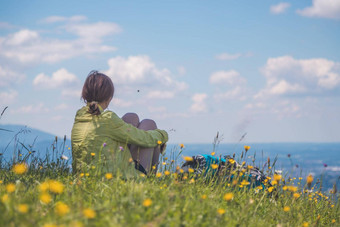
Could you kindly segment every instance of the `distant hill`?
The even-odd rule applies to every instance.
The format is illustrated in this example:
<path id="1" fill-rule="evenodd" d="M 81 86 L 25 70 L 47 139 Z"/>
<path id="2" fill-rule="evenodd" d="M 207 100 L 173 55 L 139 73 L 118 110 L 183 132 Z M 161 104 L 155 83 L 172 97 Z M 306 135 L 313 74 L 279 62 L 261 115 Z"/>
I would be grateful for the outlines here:
<path id="1" fill-rule="evenodd" d="M 8 125 L 0 124 L 0 152 L 5 159 L 12 157 L 13 151 L 17 152 L 18 149 L 22 150 L 22 152 L 26 152 L 26 148 L 25 150 L 20 143 L 24 144 L 28 148 L 37 152 L 42 156 L 44 156 L 48 150 L 52 150 L 52 144 L 54 143 L 56 136 L 52 134 L 36 129 L 31 128 L 24 125 Z M 64 138 L 58 138 L 58 148 L 62 145 Z M 65 145 L 70 146 L 71 144 L 70 140 L 66 138 Z"/>

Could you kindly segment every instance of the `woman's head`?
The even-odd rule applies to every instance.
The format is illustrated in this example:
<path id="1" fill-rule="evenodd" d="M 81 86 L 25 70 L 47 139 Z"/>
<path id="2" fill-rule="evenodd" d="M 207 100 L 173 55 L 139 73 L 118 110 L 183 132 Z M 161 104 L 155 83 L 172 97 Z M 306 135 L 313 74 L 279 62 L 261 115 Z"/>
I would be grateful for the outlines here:
<path id="1" fill-rule="evenodd" d="M 85 102 L 85 103 L 89 104 L 89 111 L 91 114 L 98 115 L 100 114 L 100 109 L 99 111 L 98 104 L 100 103 L 102 104 L 107 102 L 108 103 L 110 102 L 114 94 L 114 86 L 111 79 L 107 76 L 104 74 L 97 71 L 91 71 L 87 77 L 84 84 L 82 91 L 82 97 Z"/>

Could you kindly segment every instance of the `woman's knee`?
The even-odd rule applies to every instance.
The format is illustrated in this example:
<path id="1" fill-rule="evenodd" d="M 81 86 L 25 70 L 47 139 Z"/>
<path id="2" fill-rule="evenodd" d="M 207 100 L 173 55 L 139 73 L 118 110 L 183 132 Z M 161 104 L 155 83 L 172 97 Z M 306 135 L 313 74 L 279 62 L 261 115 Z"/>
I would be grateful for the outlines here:
<path id="1" fill-rule="evenodd" d="M 139 118 L 137 114 L 135 113 L 126 113 L 122 118 L 122 120 L 134 126 L 134 127 L 138 127 L 139 123 Z"/>
<path id="2" fill-rule="evenodd" d="M 157 129 L 157 126 L 154 120 L 149 119 L 145 119 L 141 121 L 138 127 L 139 129 L 148 130 L 152 130 Z"/>

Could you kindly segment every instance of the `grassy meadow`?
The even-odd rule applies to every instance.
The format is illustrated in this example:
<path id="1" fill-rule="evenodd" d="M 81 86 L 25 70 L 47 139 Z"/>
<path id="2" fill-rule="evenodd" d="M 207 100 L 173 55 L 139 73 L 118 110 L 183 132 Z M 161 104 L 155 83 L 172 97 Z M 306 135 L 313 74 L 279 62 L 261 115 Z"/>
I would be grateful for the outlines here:
<path id="1" fill-rule="evenodd" d="M 35 157 L 33 151 L 22 144 L 15 153 L 14 162 L 6 162 L 1 157 L 0 182 L 0 226 L 7 226 L 160 226 L 340 226 L 340 211 L 339 194 L 335 187 L 333 192 L 323 194 L 320 189 L 320 181 L 310 176 L 305 179 L 296 179 L 282 174 L 274 174 L 275 164 L 269 164 L 262 171 L 268 176 L 264 183 L 265 187 L 256 187 L 244 177 L 253 166 L 247 163 L 242 163 L 241 157 L 235 157 L 246 169 L 241 171 L 231 170 L 235 178 L 222 177 L 210 174 L 200 175 L 194 174 L 191 168 L 187 174 L 179 168 L 184 159 L 190 160 L 190 157 L 183 157 L 181 154 L 186 145 L 180 145 L 171 150 L 172 154 L 169 159 L 162 157 L 157 174 L 146 176 L 142 174 L 132 179 L 126 179 L 120 172 L 113 172 L 97 171 L 101 167 L 95 163 L 90 164 L 88 170 L 77 174 L 72 174 L 70 170 L 70 160 L 63 153 L 68 147 L 56 138 L 48 155 L 44 159 Z M 251 147 L 245 146 L 245 152 L 251 152 Z M 218 168 L 213 165 L 211 169 Z"/>

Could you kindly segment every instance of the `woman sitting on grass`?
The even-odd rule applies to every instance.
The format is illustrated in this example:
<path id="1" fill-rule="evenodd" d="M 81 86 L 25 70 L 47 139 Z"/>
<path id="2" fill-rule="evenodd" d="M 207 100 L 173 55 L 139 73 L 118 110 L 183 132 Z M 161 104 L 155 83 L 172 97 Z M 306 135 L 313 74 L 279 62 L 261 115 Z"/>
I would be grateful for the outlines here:
<path id="1" fill-rule="evenodd" d="M 164 150 L 165 144 L 168 140 L 168 135 L 166 131 L 157 129 L 156 123 L 152 120 L 146 119 L 140 122 L 136 113 L 127 113 L 121 119 L 113 112 L 108 110 L 104 111 L 109 105 L 112 99 L 114 92 L 114 86 L 110 78 L 104 74 L 95 71 L 91 71 L 84 84 L 82 91 L 82 98 L 87 105 L 77 111 L 71 135 L 72 151 L 73 160 L 72 163 L 73 172 L 87 172 L 99 168 L 106 172 L 114 172 L 126 176 L 133 176 L 137 173 L 136 169 L 146 174 L 157 167 L 160 153 Z"/>

